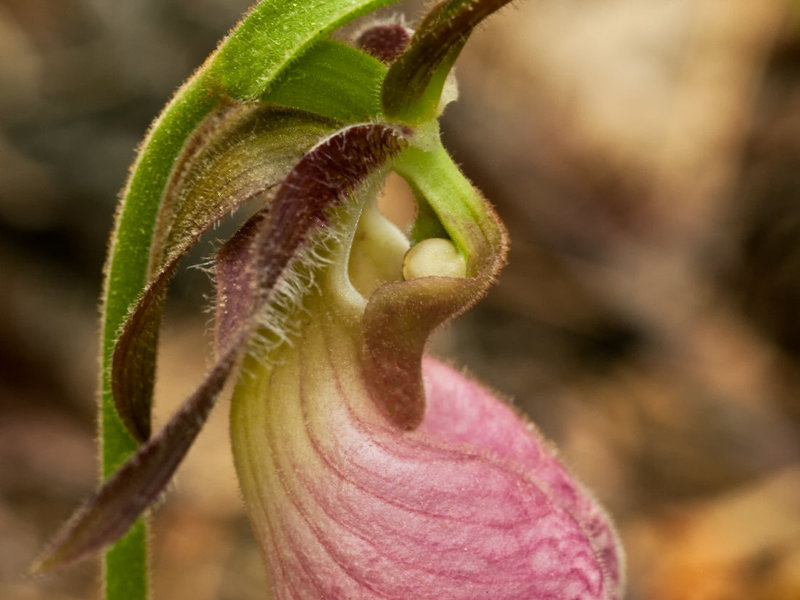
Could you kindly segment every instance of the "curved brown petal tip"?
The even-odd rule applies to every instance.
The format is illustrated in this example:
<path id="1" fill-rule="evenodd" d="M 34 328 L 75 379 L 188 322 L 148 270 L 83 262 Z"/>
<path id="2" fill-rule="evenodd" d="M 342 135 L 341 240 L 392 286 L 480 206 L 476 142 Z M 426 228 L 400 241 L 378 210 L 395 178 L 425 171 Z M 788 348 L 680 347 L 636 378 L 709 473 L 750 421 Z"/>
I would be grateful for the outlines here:
<path id="1" fill-rule="evenodd" d="M 386 284 L 377 289 L 369 299 L 363 318 L 363 349 L 362 354 L 367 383 L 371 396 L 395 425 L 405 429 L 415 429 L 421 422 L 425 412 L 425 399 L 421 374 L 421 361 L 426 342 L 433 330 L 444 322 L 466 311 L 484 296 L 504 264 L 507 250 L 505 230 L 492 208 L 485 203 L 486 216 L 481 227 L 472 230 L 475 253 L 470 270 L 474 276 L 461 278 L 443 277 L 428 277 Z"/>
<path id="2" fill-rule="evenodd" d="M 124 323 L 115 345 L 112 359 L 110 381 L 116 411 L 129 433 L 140 443 L 147 441 L 151 434 L 151 408 L 155 377 L 155 367 L 161 318 L 168 285 L 177 264 L 177 259 L 169 265 L 150 283 Z"/>
<path id="3" fill-rule="evenodd" d="M 218 362 L 195 393 L 189 397 L 160 433 L 146 443 L 113 475 L 105 482 L 98 492 L 79 509 L 57 535 L 51 545 L 36 561 L 29 572 L 34 575 L 67 566 L 87 557 L 123 536 L 145 509 L 157 499 L 168 483 L 204 424 L 238 357 L 239 348 L 236 347 Z"/>

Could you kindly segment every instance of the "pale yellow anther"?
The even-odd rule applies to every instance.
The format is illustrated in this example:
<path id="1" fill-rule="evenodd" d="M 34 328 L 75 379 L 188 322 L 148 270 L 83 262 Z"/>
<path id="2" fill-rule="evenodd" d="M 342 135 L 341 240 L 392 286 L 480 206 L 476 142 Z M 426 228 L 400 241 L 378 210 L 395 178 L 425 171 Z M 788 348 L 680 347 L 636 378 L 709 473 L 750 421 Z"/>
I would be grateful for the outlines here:
<path id="1" fill-rule="evenodd" d="M 466 276 L 466 264 L 464 259 L 450 240 L 439 238 L 431 238 L 422 241 L 414 246 L 406 253 L 403 263 L 403 276 L 405 280 L 415 279 L 421 277 L 436 276 L 462 278 Z"/>

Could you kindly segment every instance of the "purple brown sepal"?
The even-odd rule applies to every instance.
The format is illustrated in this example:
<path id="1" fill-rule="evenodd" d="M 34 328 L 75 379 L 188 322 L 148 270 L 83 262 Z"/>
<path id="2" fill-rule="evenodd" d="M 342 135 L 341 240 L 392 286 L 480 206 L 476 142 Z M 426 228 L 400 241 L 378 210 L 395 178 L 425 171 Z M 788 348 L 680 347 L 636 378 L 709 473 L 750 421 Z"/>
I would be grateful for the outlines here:
<path id="1" fill-rule="evenodd" d="M 270 294 L 277 279 L 289 261 L 309 238 L 313 230 L 322 228 L 329 224 L 331 214 L 347 200 L 366 178 L 403 149 L 407 144 L 404 133 L 393 126 L 378 124 L 354 125 L 340 131 L 318 144 L 289 173 L 278 191 L 265 224 L 256 242 L 259 248 L 257 267 L 259 275 L 259 287 L 265 295 Z"/>
<path id="2" fill-rule="evenodd" d="M 224 351 L 228 340 L 243 328 L 260 326 L 282 328 L 282 324 L 262 323 L 264 310 L 272 311 L 281 288 L 278 284 L 281 279 L 291 278 L 298 263 L 302 261 L 319 241 L 314 238 L 329 229 L 331 219 L 373 172 L 380 169 L 406 146 L 405 132 L 392 126 L 377 124 L 367 124 L 348 127 L 325 139 L 307 153 L 288 174 L 276 193 L 269 210 L 253 219 L 223 249 L 218 258 L 216 347 L 218 352 Z"/>
<path id="3" fill-rule="evenodd" d="M 151 432 L 151 410 L 159 331 L 167 289 L 180 260 L 199 238 L 217 222 L 253 198 L 267 194 L 312 145 L 336 128 L 334 122 L 301 111 L 268 105 L 230 103 L 222 106 L 205 120 L 186 144 L 169 180 L 159 212 L 151 253 L 149 282 L 124 323 L 115 345 L 111 370 L 111 388 L 117 412 L 128 430 L 139 442 L 147 441 Z"/>
<path id="4" fill-rule="evenodd" d="M 255 312 L 257 299 L 257 279 L 254 272 L 254 263 L 256 252 L 255 239 L 268 216 L 268 211 L 264 210 L 257 213 L 252 217 L 222 246 L 217 254 L 215 272 L 216 291 L 215 324 L 215 346 L 218 354 L 223 352 L 238 340 L 240 333 Z"/>

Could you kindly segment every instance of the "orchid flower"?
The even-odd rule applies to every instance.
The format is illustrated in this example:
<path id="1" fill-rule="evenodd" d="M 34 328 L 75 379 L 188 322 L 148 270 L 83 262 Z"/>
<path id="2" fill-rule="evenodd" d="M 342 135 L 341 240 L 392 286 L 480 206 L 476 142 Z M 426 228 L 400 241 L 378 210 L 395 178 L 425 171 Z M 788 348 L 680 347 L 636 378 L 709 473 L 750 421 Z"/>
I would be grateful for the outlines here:
<path id="1" fill-rule="evenodd" d="M 169 103 L 146 137 L 124 193 L 108 264 L 104 320 L 103 428 L 106 479 L 96 495 L 80 508 L 36 564 L 39 572 L 73 563 L 124 537 L 106 557 L 107 596 L 126 597 L 123 569 L 135 580 L 136 560 L 124 562 L 123 548 L 143 539 L 141 515 L 161 494 L 202 427 L 226 381 L 234 379 L 231 422 L 232 449 L 246 508 L 262 551 L 272 598 L 617 599 L 623 588 L 622 552 L 608 516 L 568 471 L 538 431 L 492 393 L 453 368 L 425 354 L 426 340 L 438 325 L 470 308 L 492 285 L 505 259 L 506 230 L 489 204 L 457 168 L 441 144 L 437 118 L 457 93 L 451 68 L 473 28 L 509 0 L 447 0 L 434 7 L 413 32 L 398 22 L 372 25 L 356 36 L 352 45 L 328 39 L 328 32 L 388 0 L 264 1 L 257 5 Z M 206 230 L 242 206 L 251 216 L 216 254 L 215 362 L 205 379 L 160 432 L 151 436 L 150 417 L 158 333 L 168 284 L 180 260 Z M 413 228 L 402 232 L 377 210 L 376 196 L 391 170 L 408 181 L 419 205 Z"/>

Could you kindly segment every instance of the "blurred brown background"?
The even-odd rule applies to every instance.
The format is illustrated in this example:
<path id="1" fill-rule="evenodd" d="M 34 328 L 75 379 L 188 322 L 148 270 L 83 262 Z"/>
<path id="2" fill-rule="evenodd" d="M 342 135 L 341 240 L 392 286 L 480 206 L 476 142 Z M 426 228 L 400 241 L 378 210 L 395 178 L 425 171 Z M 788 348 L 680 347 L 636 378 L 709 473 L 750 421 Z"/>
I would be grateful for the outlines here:
<path id="1" fill-rule="evenodd" d="M 462 96 L 443 119 L 447 144 L 466 171 L 494 202 L 512 234 L 511 260 L 498 286 L 479 307 L 437 336 L 436 352 L 454 357 L 526 410 L 560 446 L 567 461 L 613 513 L 628 551 L 629 600 L 795 600 L 800 598 L 800 34 L 800 7 L 789 0 L 527 0 L 503 11 L 473 37 L 458 67 Z M 45 540 L 95 486 L 94 410 L 96 308 L 104 251 L 118 191 L 146 126 L 177 85 L 200 63 L 248 4 L 243 0 L 0 0 L 0 576 L 0 598 L 14 600 L 96 598 L 97 570 L 92 563 L 32 582 L 22 574 Z M 228 449 L 226 404 L 219 407 L 155 518 L 153 585 L 156 599 L 251 599 L 263 597 L 263 574 L 239 500 Z M 177 280 L 165 327 L 156 417 L 160 424 L 198 381 L 207 361 L 202 351 L 208 277 L 191 268 Z M 409 6 L 409 17 L 420 15 L 418 2 Z"/>

